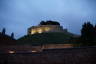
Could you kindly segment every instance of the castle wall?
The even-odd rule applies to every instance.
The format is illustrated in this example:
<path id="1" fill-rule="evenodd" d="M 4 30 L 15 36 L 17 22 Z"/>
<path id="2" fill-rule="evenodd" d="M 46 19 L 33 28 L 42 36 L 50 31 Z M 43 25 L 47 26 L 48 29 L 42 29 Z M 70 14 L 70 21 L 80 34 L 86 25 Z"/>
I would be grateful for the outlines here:
<path id="1" fill-rule="evenodd" d="M 47 45 L 43 45 L 44 50 L 45 49 L 49 49 L 60 48 L 71 48 L 75 45 L 71 44 L 45 44 Z"/>
<path id="2" fill-rule="evenodd" d="M 0 46 L 0 54 L 1 52 L 4 53 L 16 53 L 29 52 L 40 52 L 44 49 L 52 49 L 59 48 L 57 49 L 62 48 L 72 48 L 73 46 L 73 44 L 48 44 L 44 45 L 38 46 L 24 45 L 19 45 L 5 46 Z"/>
<path id="3" fill-rule="evenodd" d="M 51 32 L 63 32 L 64 31 L 62 26 L 56 25 L 42 25 L 38 26 L 32 26 L 32 27 L 28 29 L 28 34 L 34 34 L 38 33 Z"/>
<path id="4" fill-rule="evenodd" d="M 96 47 L 86 47 L 82 48 L 83 47 L 79 48 L 74 48 L 62 49 L 44 50 L 43 52 L 39 53 L 28 53 L 14 54 L 0 54 L 0 64 L 96 64 Z"/>

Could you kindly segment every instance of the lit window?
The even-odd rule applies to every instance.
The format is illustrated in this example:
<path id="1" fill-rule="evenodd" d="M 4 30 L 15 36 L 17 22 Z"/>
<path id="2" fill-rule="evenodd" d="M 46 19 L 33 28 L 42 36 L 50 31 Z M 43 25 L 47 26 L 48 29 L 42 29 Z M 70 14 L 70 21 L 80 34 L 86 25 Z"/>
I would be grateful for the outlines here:
<path id="1" fill-rule="evenodd" d="M 40 27 L 38 30 L 38 33 L 42 33 L 42 29 Z"/>
<path id="2" fill-rule="evenodd" d="M 31 34 L 35 34 L 36 32 L 36 30 L 32 29 Z"/>
<path id="3" fill-rule="evenodd" d="M 10 55 L 11 54 L 15 53 L 15 51 L 9 51 Z"/>
<path id="4" fill-rule="evenodd" d="M 49 31 L 50 29 L 51 28 L 47 27 L 46 26 L 45 31 Z"/>

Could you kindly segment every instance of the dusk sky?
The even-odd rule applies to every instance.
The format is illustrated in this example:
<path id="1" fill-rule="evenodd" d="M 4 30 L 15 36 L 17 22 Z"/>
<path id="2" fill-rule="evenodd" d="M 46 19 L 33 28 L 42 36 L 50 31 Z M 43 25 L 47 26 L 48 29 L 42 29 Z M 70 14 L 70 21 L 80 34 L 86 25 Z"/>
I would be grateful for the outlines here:
<path id="1" fill-rule="evenodd" d="M 0 0 L 0 30 L 1 32 L 3 28 L 6 28 L 6 32 L 9 36 L 11 33 L 12 32 L 14 32 L 15 36 L 15 38 L 18 38 L 27 34 L 27 28 L 31 27 L 32 26 L 38 25 L 40 21 L 45 20 L 43 21 L 50 20 L 56 21 L 60 22 L 61 26 L 63 26 L 63 28 L 67 28 L 69 32 L 75 33 L 76 34 L 80 34 L 80 30 L 83 23 L 87 21 L 89 21 L 93 24 L 96 24 L 96 0 Z"/>

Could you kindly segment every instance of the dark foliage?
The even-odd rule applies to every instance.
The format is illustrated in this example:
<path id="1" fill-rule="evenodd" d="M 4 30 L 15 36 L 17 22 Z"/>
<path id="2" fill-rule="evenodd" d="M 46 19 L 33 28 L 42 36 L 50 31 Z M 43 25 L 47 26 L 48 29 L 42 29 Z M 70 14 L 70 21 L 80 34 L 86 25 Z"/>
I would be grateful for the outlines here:
<path id="1" fill-rule="evenodd" d="M 84 46 L 85 45 L 95 45 L 96 44 L 95 39 L 96 35 L 95 37 L 96 34 L 95 33 L 96 31 L 93 25 L 89 22 L 86 22 L 88 23 L 84 23 L 82 26 L 81 33 L 81 40 Z"/>
<path id="2" fill-rule="evenodd" d="M 1 33 L 0 34 L 0 45 L 12 45 L 16 44 L 16 40 L 13 38 L 10 37 L 12 36 L 9 36 L 5 34 L 5 35 Z"/>
<path id="3" fill-rule="evenodd" d="M 94 28 L 95 32 L 94 31 L 95 41 L 96 39 L 96 24 Z"/>
<path id="4" fill-rule="evenodd" d="M 48 21 L 44 22 L 46 21 L 42 21 L 41 20 L 40 25 L 60 25 L 60 23 L 55 21 L 53 21 L 49 20 L 51 21 Z"/>
<path id="5" fill-rule="evenodd" d="M 4 28 L 3 27 L 2 34 L 5 35 L 6 29 Z"/>
<path id="6" fill-rule="evenodd" d="M 46 22 L 42 21 L 41 20 L 40 25 L 46 25 Z"/>
<path id="7" fill-rule="evenodd" d="M 12 31 L 11 36 L 11 38 L 14 38 L 14 33 Z"/>

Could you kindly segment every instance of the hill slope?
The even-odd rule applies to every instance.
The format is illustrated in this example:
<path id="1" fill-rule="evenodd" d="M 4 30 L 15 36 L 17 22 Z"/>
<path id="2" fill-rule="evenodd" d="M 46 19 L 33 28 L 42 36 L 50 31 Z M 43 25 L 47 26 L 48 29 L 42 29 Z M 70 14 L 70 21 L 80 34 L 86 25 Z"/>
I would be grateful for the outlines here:
<path id="1" fill-rule="evenodd" d="M 47 44 L 56 44 L 69 43 L 70 42 L 71 44 L 70 40 L 74 37 L 72 35 L 63 33 L 56 32 L 54 33 L 44 33 L 40 34 L 28 35 L 24 36 L 19 39 L 18 40 L 18 44 L 30 44 L 34 45 Z"/>

